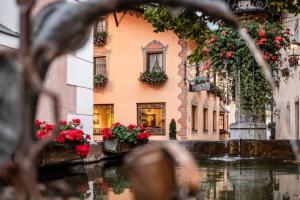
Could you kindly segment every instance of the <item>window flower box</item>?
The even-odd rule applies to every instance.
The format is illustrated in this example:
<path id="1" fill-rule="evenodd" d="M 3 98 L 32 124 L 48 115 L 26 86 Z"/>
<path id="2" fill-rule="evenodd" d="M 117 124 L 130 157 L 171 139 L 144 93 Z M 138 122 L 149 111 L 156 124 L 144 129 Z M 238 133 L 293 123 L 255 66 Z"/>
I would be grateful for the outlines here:
<path id="1" fill-rule="evenodd" d="M 165 83 L 168 79 L 168 77 L 166 73 L 162 71 L 163 72 L 151 72 L 147 71 L 140 74 L 139 80 L 144 83 L 153 86 L 159 86 Z"/>
<path id="2" fill-rule="evenodd" d="M 102 129 L 103 141 L 104 139 L 103 146 L 103 151 L 106 153 L 113 153 L 118 154 L 130 152 L 133 148 L 137 146 L 148 142 L 149 141 L 150 133 L 141 125 L 142 126 L 131 125 L 125 126 L 119 123 L 114 123 L 116 124 L 113 124 L 112 128 L 108 129 L 109 128 Z"/>
<path id="3" fill-rule="evenodd" d="M 108 82 L 108 78 L 105 76 L 101 74 L 98 74 L 94 76 L 94 87 L 97 88 L 102 88 L 106 86 Z"/>
<path id="4" fill-rule="evenodd" d="M 98 47 L 100 47 L 106 44 L 107 36 L 108 36 L 107 32 L 103 31 L 99 32 L 96 31 L 94 34 L 94 45 Z"/>

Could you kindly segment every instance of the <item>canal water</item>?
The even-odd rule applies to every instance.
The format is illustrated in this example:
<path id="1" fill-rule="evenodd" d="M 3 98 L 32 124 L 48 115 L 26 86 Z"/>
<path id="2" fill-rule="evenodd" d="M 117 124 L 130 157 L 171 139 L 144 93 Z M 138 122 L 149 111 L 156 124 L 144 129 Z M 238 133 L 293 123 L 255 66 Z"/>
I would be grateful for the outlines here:
<path id="1" fill-rule="evenodd" d="M 300 167 L 299 163 L 258 160 L 234 160 L 229 162 L 214 160 L 203 160 L 198 162 L 199 171 L 201 178 L 201 184 L 198 195 L 195 199 L 214 200 L 273 200 L 300 200 Z M 102 163 L 83 166 L 75 166 L 65 169 L 43 169 L 40 171 L 41 175 L 41 181 L 47 186 L 54 185 L 63 181 L 69 184 L 70 188 L 68 190 L 71 195 L 79 199 L 96 200 L 129 200 L 133 199 L 133 193 L 126 175 L 125 167 L 118 163 L 113 163 Z M 60 192 L 49 192 L 48 196 L 54 196 Z"/>

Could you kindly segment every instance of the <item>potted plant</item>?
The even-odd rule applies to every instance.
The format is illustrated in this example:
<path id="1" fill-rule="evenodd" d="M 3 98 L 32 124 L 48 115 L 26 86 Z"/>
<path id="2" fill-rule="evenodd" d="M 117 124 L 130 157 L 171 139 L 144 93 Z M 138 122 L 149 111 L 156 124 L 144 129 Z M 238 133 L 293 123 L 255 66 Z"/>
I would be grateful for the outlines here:
<path id="1" fill-rule="evenodd" d="M 104 87 L 106 86 L 108 82 L 108 78 L 105 76 L 101 74 L 98 74 L 94 76 L 94 86 L 95 88 Z"/>
<path id="2" fill-rule="evenodd" d="M 159 86 L 165 83 L 168 79 L 168 77 L 166 73 L 162 71 L 163 72 L 157 72 L 155 71 L 151 72 L 147 71 L 140 74 L 139 80 L 144 83 L 153 86 Z"/>
<path id="3" fill-rule="evenodd" d="M 98 47 L 100 47 L 106 44 L 106 40 L 108 35 L 107 32 L 104 31 L 100 32 L 99 33 L 98 31 L 94 33 L 94 45 Z"/>
<path id="4" fill-rule="evenodd" d="M 51 162 L 51 163 L 87 157 L 89 150 L 89 145 L 90 135 L 84 133 L 82 129 L 82 125 L 80 119 L 74 119 L 69 122 L 62 120 L 59 123 L 59 132 L 58 134 L 45 152 L 43 159 L 43 163 L 47 163 Z M 46 122 L 42 122 L 38 120 L 35 120 L 35 125 L 37 130 L 35 136 L 36 140 L 43 140 L 47 138 L 52 136 L 52 133 L 54 129 L 54 125 L 50 124 Z"/>
<path id="5" fill-rule="evenodd" d="M 106 128 L 102 129 L 103 141 L 104 139 L 103 146 L 103 151 L 107 153 L 125 153 L 131 151 L 135 146 L 147 143 L 149 140 L 150 134 L 143 126 L 143 125 L 138 126 L 130 124 L 131 125 L 126 126 L 119 123 L 114 123 L 116 124 L 113 124 L 112 128 Z"/>

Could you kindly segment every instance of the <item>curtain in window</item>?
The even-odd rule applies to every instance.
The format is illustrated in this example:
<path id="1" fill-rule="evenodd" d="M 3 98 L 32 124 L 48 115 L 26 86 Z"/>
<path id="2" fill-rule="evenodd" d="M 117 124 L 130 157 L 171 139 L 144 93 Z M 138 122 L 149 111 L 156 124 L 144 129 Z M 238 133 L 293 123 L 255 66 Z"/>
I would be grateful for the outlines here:
<path id="1" fill-rule="evenodd" d="M 162 60 L 162 55 L 161 53 L 157 54 L 156 54 L 152 53 L 154 54 L 149 54 L 149 71 L 151 72 L 156 71 L 160 71 L 164 70 L 162 68 L 163 65 Z"/>

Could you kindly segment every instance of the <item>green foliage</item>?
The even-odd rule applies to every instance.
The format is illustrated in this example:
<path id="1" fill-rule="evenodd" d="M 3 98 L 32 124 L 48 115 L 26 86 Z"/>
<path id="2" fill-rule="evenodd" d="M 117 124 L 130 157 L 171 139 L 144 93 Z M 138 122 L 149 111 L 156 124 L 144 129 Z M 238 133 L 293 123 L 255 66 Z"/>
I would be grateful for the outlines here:
<path id="1" fill-rule="evenodd" d="M 177 15 L 179 16 L 174 17 L 169 13 L 167 9 L 160 7 L 156 7 L 146 6 L 144 9 L 144 19 L 153 25 L 155 32 L 163 32 L 167 30 L 172 30 L 180 37 L 193 40 L 198 40 L 199 36 L 204 33 L 209 32 L 207 25 L 207 21 L 212 19 L 204 15 L 198 15 L 200 14 L 193 10 L 184 9 Z"/>
<path id="2" fill-rule="evenodd" d="M 108 78 L 101 74 L 98 74 L 94 76 L 94 87 L 104 87 L 106 86 L 108 82 Z"/>
<path id="3" fill-rule="evenodd" d="M 210 91 L 209 92 L 214 95 L 218 97 L 222 100 L 226 99 L 225 98 L 225 94 L 224 90 L 220 88 L 220 87 L 215 84 L 211 83 Z"/>
<path id="4" fill-rule="evenodd" d="M 191 56 L 195 58 L 203 57 L 209 66 L 208 73 L 220 75 L 228 74 L 227 80 L 236 80 L 238 68 L 240 69 L 241 79 L 240 86 L 241 90 L 240 92 L 244 114 L 253 119 L 264 117 L 266 108 L 272 103 L 272 94 L 271 89 L 264 77 L 260 67 L 256 64 L 247 46 L 237 33 L 230 28 L 220 25 L 218 29 L 211 32 L 203 44 L 198 47 Z M 274 79 L 278 81 L 280 77 L 278 66 L 283 63 L 280 52 L 280 48 L 286 48 L 289 42 L 288 32 L 284 32 L 282 27 L 279 23 L 266 21 L 266 22 L 262 24 L 252 21 L 251 22 L 247 21 L 243 25 L 245 29 L 254 39 L 262 50 L 264 57 L 268 62 L 272 69 Z"/>
<path id="5" fill-rule="evenodd" d="M 98 47 L 99 47 L 103 46 L 106 42 L 107 36 L 108 36 L 107 32 L 96 32 L 98 31 L 94 32 L 94 45 Z"/>
<path id="6" fill-rule="evenodd" d="M 299 0 L 296 1 L 292 0 L 269 0 L 268 4 L 271 9 L 272 13 L 277 13 L 288 12 L 296 14 L 300 13 L 300 4 Z"/>
<path id="7" fill-rule="evenodd" d="M 166 73 L 164 72 L 150 72 L 146 71 L 146 72 L 141 73 L 139 80 L 144 83 L 147 84 L 154 86 L 158 86 L 164 84 L 168 79 L 168 77 Z"/>
<path id="8" fill-rule="evenodd" d="M 176 127 L 176 123 L 174 119 L 172 119 L 169 126 L 169 138 L 172 140 L 176 140 L 176 133 L 177 135 Z"/>

